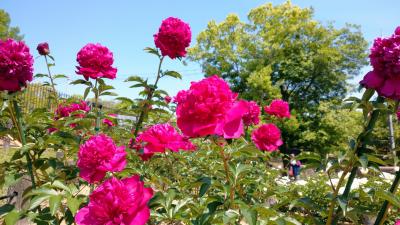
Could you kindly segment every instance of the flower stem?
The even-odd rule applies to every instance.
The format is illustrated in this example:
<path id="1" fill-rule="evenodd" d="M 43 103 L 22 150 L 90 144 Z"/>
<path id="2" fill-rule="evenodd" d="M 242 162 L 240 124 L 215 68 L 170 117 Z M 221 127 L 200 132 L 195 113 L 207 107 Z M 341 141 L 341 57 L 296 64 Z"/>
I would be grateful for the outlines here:
<path id="1" fill-rule="evenodd" d="M 46 64 L 46 65 L 48 72 L 49 77 L 53 91 L 56 103 L 58 103 L 58 94 L 56 90 L 54 80 L 52 76 L 48 62 L 48 60 L 46 55 L 44 55 L 45 60 Z"/>
<path id="2" fill-rule="evenodd" d="M 225 171 L 226 179 L 227 184 L 230 186 L 230 190 L 229 197 L 230 201 L 229 205 L 230 207 L 233 203 L 234 199 L 235 188 L 234 186 L 230 181 L 229 171 L 228 162 L 228 158 L 225 153 L 224 148 L 217 143 L 215 144 L 220 147 L 220 154 L 223 161 L 224 171 Z"/>
<path id="3" fill-rule="evenodd" d="M 385 200 L 379 212 L 376 220 L 374 224 L 375 225 L 382 225 L 386 219 L 387 211 L 389 207 L 390 206 L 388 201 L 386 200 Z M 400 179 L 400 171 L 397 171 L 396 174 L 395 178 L 390 188 L 390 193 L 395 194 L 397 189 L 399 185 Z"/>
<path id="4" fill-rule="evenodd" d="M 96 134 L 98 134 L 100 130 L 100 120 L 101 114 L 100 109 L 98 105 L 99 91 L 97 86 L 98 84 L 98 79 L 96 79 L 95 84 L 95 88 L 94 86 L 95 92 L 95 107 L 94 105 L 96 113 L 95 130 Z"/>
<path id="5" fill-rule="evenodd" d="M 349 170 L 343 172 L 342 176 L 339 181 L 335 191 L 334 194 L 330 207 L 328 215 L 328 217 L 326 225 L 336 224 L 338 220 L 334 215 L 333 211 L 336 204 L 336 198 L 341 185 L 342 181 L 349 171 Z M 355 177 L 358 170 L 358 166 L 353 162 L 352 162 L 348 165 L 350 165 L 351 171 L 344 191 L 342 195 L 342 199 L 347 199 L 349 194 L 351 190 L 352 183 L 354 182 Z M 371 132 L 375 125 L 380 113 L 379 110 L 374 110 L 372 113 L 370 118 L 366 127 L 364 128 L 363 133 L 367 132 Z M 363 153 L 366 147 L 365 138 L 366 137 L 363 137 L 358 144 L 356 150 L 355 149 L 354 155 L 359 156 Z M 376 103 L 383 103 L 384 101 L 383 97 L 378 96 Z M 341 211 L 338 207 L 337 214 Z M 354 160 L 355 156 L 353 159 Z"/>
<path id="6" fill-rule="evenodd" d="M 17 128 L 22 146 L 24 146 L 26 145 L 26 141 L 24 128 L 22 122 L 22 117 L 21 110 L 16 99 L 12 99 L 13 106 L 15 113 L 16 117 L 16 121 L 14 117 L 14 119 L 17 124 L 14 124 L 19 128 Z M 27 162 L 28 173 L 29 173 L 31 180 L 32 185 L 32 189 L 35 189 L 36 187 L 35 178 L 33 172 L 33 168 L 32 161 L 30 156 L 29 151 L 26 151 L 25 154 Z"/>
<path id="7" fill-rule="evenodd" d="M 160 56 L 160 60 L 158 68 L 156 80 L 153 86 L 149 91 L 142 109 L 140 113 L 139 117 L 135 125 L 134 136 L 136 137 L 146 116 L 149 110 L 150 102 L 152 99 L 154 92 L 157 87 L 158 82 L 161 77 L 161 67 L 164 57 L 163 55 L 161 58 Z"/>

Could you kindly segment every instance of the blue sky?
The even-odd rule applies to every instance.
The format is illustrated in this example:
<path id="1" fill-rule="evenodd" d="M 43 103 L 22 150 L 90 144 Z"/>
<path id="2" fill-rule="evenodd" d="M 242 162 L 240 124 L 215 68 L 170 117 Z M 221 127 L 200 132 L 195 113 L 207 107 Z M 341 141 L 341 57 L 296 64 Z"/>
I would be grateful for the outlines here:
<path id="1" fill-rule="evenodd" d="M 151 0 L 143 1 L 121 0 L 117 1 L 93 0 L 71 0 L 67 1 L 39 0 L 34 1 L 0 0 L 0 8 L 4 9 L 11 15 L 12 25 L 19 26 L 26 42 L 30 47 L 32 52 L 37 55 L 35 48 L 38 43 L 46 41 L 50 44 L 52 54 L 56 59 L 56 66 L 52 69 L 54 74 L 65 74 L 75 79 L 76 54 L 82 46 L 90 42 L 97 42 L 109 47 L 114 54 L 115 65 L 118 69 L 117 79 L 110 83 L 116 87 L 119 95 L 129 97 L 137 97 L 137 91 L 128 88 L 128 84 L 122 81 L 129 75 L 139 75 L 153 79 L 157 64 L 157 58 L 142 51 L 145 47 L 154 45 L 152 36 L 157 30 L 162 20 L 170 16 L 178 17 L 189 23 L 193 34 L 192 45 L 197 34 L 204 29 L 210 20 L 222 21 L 230 13 L 237 13 L 244 21 L 248 12 L 253 8 L 269 1 L 249 0 L 213 0 L 189 1 L 177 0 L 159 1 Z M 388 35 L 392 33 L 397 25 L 400 25 L 400 0 L 367 1 L 363 0 L 292 0 L 294 4 L 304 7 L 312 6 L 315 10 L 315 18 L 323 22 L 334 21 L 337 27 L 341 27 L 347 22 L 361 25 L 365 38 L 371 43 L 375 37 Z M 184 67 L 180 62 L 167 59 L 163 69 L 182 71 L 183 80 L 177 80 L 170 78 L 161 81 L 160 87 L 167 90 L 172 96 L 178 91 L 189 87 L 191 81 L 203 78 L 199 65 L 193 62 Z M 63 80 L 58 88 L 61 92 L 83 94 L 83 87 L 66 85 L 67 81 Z M 45 65 L 42 57 L 35 60 L 35 73 L 45 72 Z M 275 4 L 279 4 L 285 1 L 270 1 Z"/>

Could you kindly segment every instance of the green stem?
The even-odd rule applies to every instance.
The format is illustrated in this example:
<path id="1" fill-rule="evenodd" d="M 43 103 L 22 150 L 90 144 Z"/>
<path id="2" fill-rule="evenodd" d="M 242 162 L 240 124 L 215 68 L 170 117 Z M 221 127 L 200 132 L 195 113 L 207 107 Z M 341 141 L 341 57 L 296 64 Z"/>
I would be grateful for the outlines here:
<path id="1" fill-rule="evenodd" d="M 161 77 L 161 67 L 164 57 L 164 56 L 160 58 L 160 60 L 158 68 L 156 80 L 153 86 L 153 87 L 149 92 L 146 99 L 142 109 L 140 113 L 139 117 L 135 125 L 134 136 L 136 137 L 146 116 L 149 110 L 150 102 L 152 99 L 154 92 L 157 87 L 158 82 Z"/>
<path id="2" fill-rule="evenodd" d="M 230 207 L 232 206 L 234 199 L 235 189 L 234 185 L 230 182 L 229 172 L 228 161 L 229 160 L 227 156 L 225 154 L 224 148 L 221 146 L 216 142 L 215 143 L 220 149 L 220 154 L 223 161 L 224 171 L 225 171 L 226 181 L 230 188 L 229 199 L 230 199 L 229 206 Z"/>
<path id="3" fill-rule="evenodd" d="M 48 74 L 50 79 L 51 84 L 54 94 L 55 100 L 56 98 L 56 103 L 58 103 L 58 94 L 56 90 L 54 80 L 52 76 L 48 62 L 47 56 L 45 54 L 44 56 L 45 60 L 47 69 L 48 70 Z"/>
<path id="4" fill-rule="evenodd" d="M 26 141 L 25 132 L 22 122 L 22 114 L 20 108 L 16 99 L 12 99 L 13 105 L 15 110 L 17 126 L 18 126 L 18 130 L 20 133 L 20 137 L 22 146 L 24 146 L 26 145 Z M 30 155 L 28 150 L 25 154 L 27 162 L 28 172 L 30 176 L 32 185 L 32 189 L 35 189 L 36 187 L 35 178 L 33 172 L 33 167 Z"/>
<path id="5" fill-rule="evenodd" d="M 351 190 L 352 183 L 353 183 L 356 176 L 356 174 L 358 170 L 358 165 L 354 164 L 349 176 L 349 178 L 345 187 L 345 189 L 342 195 L 342 199 L 347 199 Z M 363 132 L 371 132 L 375 125 L 378 119 L 380 114 L 379 110 L 374 110 L 372 113 L 367 125 L 364 129 Z M 354 153 L 356 156 L 361 156 L 364 151 L 366 148 L 365 137 L 363 137 L 360 141 L 361 145 L 360 146 L 359 144 Z M 330 211 L 328 215 L 328 219 L 326 225 L 336 224 L 338 222 L 338 218 L 337 218 L 333 215 L 333 211 L 334 210 Z M 375 103 L 382 103 L 384 102 L 384 98 L 379 96 L 378 97 Z M 335 200 L 336 196 L 334 196 L 334 200 L 330 203 L 334 206 L 335 204 Z M 336 212 L 337 215 L 340 211 L 340 208 L 338 208 Z M 336 188 L 338 191 L 340 188 L 339 184 Z"/>
<path id="6" fill-rule="evenodd" d="M 375 221 L 374 225 L 382 225 L 384 222 L 386 217 L 387 211 L 389 207 L 389 202 L 386 200 L 385 200 L 378 214 L 376 221 Z M 400 179 L 400 171 L 397 171 L 396 174 L 395 178 L 390 188 L 390 192 L 394 195 L 399 185 Z"/>
<path id="7" fill-rule="evenodd" d="M 96 134 L 98 134 L 100 130 L 100 125 L 101 115 L 100 108 L 98 106 L 99 91 L 97 87 L 98 82 L 97 78 L 95 82 L 95 88 L 94 86 L 95 92 L 95 106 L 94 106 L 96 111 L 96 115 L 95 130 Z"/>

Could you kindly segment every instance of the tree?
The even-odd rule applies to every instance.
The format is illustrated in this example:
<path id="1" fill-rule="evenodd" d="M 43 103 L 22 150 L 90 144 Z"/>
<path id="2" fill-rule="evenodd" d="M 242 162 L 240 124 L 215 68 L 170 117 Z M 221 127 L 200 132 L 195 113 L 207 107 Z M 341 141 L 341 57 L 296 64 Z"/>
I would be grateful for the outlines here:
<path id="1" fill-rule="evenodd" d="M 349 87 L 347 80 L 358 74 L 363 66 L 367 64 L 366 57 L 367 43 L 361 34 L 359 26 L 347 24 L 344 28 L 337 29 L 330 23 L 325 25 L 313 19 L 313 10 L 309 8 L 302 8 L 292 5 L 289 1 L 281 5 L 266 4 L 251 10 L 248 16 L 248 22 L 242 22 L 237 15 L 232 14 L 227 16 L 226 20 L 220 23 L 209 21 L 207 28 L 198 35 L 196 45 L 189 50 L 189 59 L 200 63 L 206 75 L 219 74 L 231 83 L 235 91 L 241 93 L 243 97 L 261 101 L 276 96 L 277 90 L 283 99 L 289 101 L 290 105 L 299 112 L 306 112 L 309 116 L 313 109 L 317 109 L 320 102 L 344 97 Z"/>
<path id="2" fill-rule="evenodd" d="M 12 38 L 17 40 L 21 40 L 23 39 L 23 35 L 19 35 L 20 31 L 18 27 L 10 27 L 10 24 L 11 20 L 9 14 L 5 11 L 1 9 L 0 10 L 0 39 L 5 40 L 3 39 Z"/>

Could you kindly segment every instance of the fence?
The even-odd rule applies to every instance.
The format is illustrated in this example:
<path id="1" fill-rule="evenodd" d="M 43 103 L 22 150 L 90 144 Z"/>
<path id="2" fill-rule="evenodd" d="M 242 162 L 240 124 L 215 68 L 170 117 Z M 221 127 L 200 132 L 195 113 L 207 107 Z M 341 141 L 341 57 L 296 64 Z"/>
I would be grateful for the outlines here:
<path id="1" fill-rule="evenodd" d="M 29 85 L 28 85 L 27 89 L 24 91 L 21 97 L 22 108 L 24 112 L 30 112 L 35 109 L 38 108 L 47 108 L 50 110 L 55 110 L 56 106 L 56 102 L 54 100 L 54 93 L 51 87 L 47 86 L 43 86 L 42 84 L 38 83 L 33 83 Z M 67 98 L 71 97 L 70 95 L 63 93 L 58 93 L 58 95 L 62 98 Z"/>
<path id="2" fill-rule="evenodd" d="M 22 108 L 24 112 L 28 113 L 37 108 L 47 108 L 51 111 L 55 110 L 57 106 L 53 96 L 54 96 L 52 88 L 48 86 L 44 86 L 39 83 L 31 83 L 23 93 L 21 97 Z M 101 102 L 103 109 L 112 109 L 115 103 L 116 102 Z M 57 95 L 60 99 L 67 99 L 73 97 L 72 95 L 60 92 L 58 92 Z M 90 104 L 90 101 L 87 102 Z"/>

